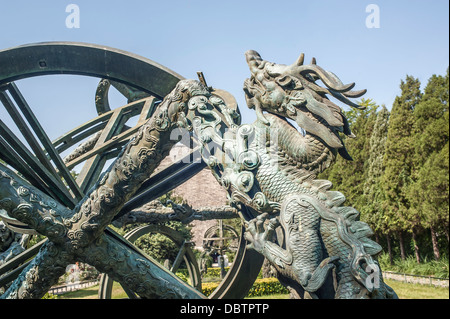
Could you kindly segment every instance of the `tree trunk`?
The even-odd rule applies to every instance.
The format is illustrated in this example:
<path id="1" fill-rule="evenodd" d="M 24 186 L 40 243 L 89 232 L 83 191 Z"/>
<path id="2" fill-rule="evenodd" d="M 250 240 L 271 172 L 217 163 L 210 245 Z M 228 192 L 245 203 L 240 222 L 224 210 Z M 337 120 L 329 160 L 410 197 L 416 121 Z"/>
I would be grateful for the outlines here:
<path id="1" fill-rule="evenodd" d="M 377 233 L 375 233 L 375 239 L 376 243 L 378 243 L 379 245 L 380 241 L 379 234 Z"/>
<path id="2" fill-rule="evenodd" d="M 406 260 L 406 256 L 404 244 L 403 232 L 401 231 L 399 231 L 397 232 L 399 241 L 400 248 L 401 258 L 403 261 Z"/>
<path id="3" fill-rule="evenodd" d="M 392 265 L 394 264 L 393 260 L 393 256 L 391 244 L 391 239 L 389 234 L 386 234 L 386 239 L 388 248 L 388 252 L 390 261 L 391 266 Z"/>
<path id="4" fill-rule="evenodd" d="M 417 242 L 417 234 L 415 229 L 414 228 L 412 232 L 412 236 L 414 247 L 415 255 L 417 263 L 420 264 L 421 262 L 419 252 L 419 248 Z"/>
<path id="5" fill-rule="evenodd" d="M 432 243 L 434 256 L 436 260 L 439 260 L 440 258 L 440 253 L 438 245 L 437 236 L 436 232 L 435 231 L 433 226 L 430 227 L 430 228 Z"/>
<path id="6" fill-rule="evenodd" d="M 444 227 L 444 231 L 446 235 L 447 243 L 449 243 L 449 229 L 448 225 Z"/>

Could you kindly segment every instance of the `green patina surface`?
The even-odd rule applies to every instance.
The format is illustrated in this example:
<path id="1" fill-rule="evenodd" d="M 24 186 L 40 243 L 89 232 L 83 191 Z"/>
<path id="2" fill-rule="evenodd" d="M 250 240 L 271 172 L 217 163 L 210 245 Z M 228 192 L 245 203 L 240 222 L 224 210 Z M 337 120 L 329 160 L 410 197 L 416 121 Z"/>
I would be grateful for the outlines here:
<path id="1" fill-rule="evenodd" d="M 350 99 L 362 96 L 366 91 L 351 91 L 355 83 L 344 85 L 334 74 L 320 68 L 314 60 L 306 66 L 303 55 L 291 66 L 264 61 L 256 51 L 249 51 L 245 54 L 252 75 L 244 83 L 247 105 L 256 112 L 257 120 L 251 124 L 241 124 L 235 100 L 226 92 L 209 87 L 196 80 L 180 80 L 157 107 L 149 95 L 114 82 L 122 79 L 116 69 L 110 81 L 129 98 L 129 102 L 143 98 L 148 101 L 139 104 L 138 112 L 144 112 L 139 125 L 132 134 L 124 136 L 114 163 L 102 174 L 84 170 L 81 190 L 69 175 L 65 177 L 75 198 L 60 186 L 55 193 L 40 187 L 33 170 L 24 170 L 27 181 L 0 163 L 0 206 L 6 218 L 17 221 L 49 239 L 38 254 L 25 268 L 1 298 L 41 298 L 64 272 L 67 265 L 76 261 L 82 261 L 94 266 L 142 298 L 205 298 L 202 294 L 179 279 L 169 271 L 123 240 L 108 227 L 154 172 L 173 146 L 185 136 L 191 134 L 199 141 L 201 156 L 218 182 L 226 189 L 231 207 L 246 221 L 245 237 L 248 251 L 258 253 L 260 257 L 253 256 L 256 265 L 262 263 L 262 256 L 266 257 L 278 272 L 278 278 L 296 298 L 397 298 L 395 293 L 384 281 L 376 257 L 381 248 L 368 237 L 373 233 L 367 224 L 359 221 L 359 213 L 355 208 L 342 206 L 346 198 L 339 192 L 330 190 L 331 182 L 315 179 L 338 155 L 351 159 L 339 134 L 352 135 L 348 123 L 339 106 L 328 100 L 329 95 L 350 106 L 360 108 Z M 77 154 L 67 160 L 68 167 L 90 152 L 90 166 L 99 161 L 98 155 L 108 147 L 96 149 L 91 145 L 106 144 L 113 136 L 127 131 L 121 118 L 127 108 L 110 112 L 104 100 L 105 83 L 100 83 L 97 106 L 101 118 L 108 119 L 101 132 L 94 136 L 94 140 L 77 150 Z M 255 278 L 244 262 L 239 274 L 229 274 L 248 280 L 234 280 L 234 289 L 245 295 Z M 13 166 L 14 153 L 10 149 L 4 159 Z M 38 127 L 42 141 L 48 142 L 44 132 Z M 11 138 L 9 145 L 14 144 L 21 150 L 19 143 Z M 59 158 L 60 171 L 68 172 Z M 181 218 L 194 220 L 192 212 Z M 44 171 L 35 160 L 33 168 Z M 2 90 L 3 102 L 9 105 Z M 8 133 L 3 125 L 2 137 Z M 48 181 L 58 185 L 50 175 Z M 296 128 L 289 121 L 294 121 L 300 128 Z M 144 89 L 142 82 L 137 88 Z"/>

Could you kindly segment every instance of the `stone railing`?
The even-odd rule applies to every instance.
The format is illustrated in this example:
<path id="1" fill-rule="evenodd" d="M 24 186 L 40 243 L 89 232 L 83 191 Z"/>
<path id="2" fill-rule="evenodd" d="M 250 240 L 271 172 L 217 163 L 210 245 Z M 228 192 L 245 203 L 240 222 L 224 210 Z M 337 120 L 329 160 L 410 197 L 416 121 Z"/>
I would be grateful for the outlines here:
<path id="1" fill-rule="evenodd" d="M 432 286 L 448 288 L 449 286 L 449 278 L 440 278 L 429 276 L 423 276 L 399 273 L 387 271 L 383 271 L 383 277 L 387 279 L 409 283 L 425 285 L 432 285 Z"/>
<path id="2" fill-rule="evenodd" d="M 49 291 L 50 294 L 58 295 L 67 293 L 68 292 L 75 291 L 86 288 L 91 287 L 98 284 L 98 280 L 97 279 L 93 279 L 91 280 L 85 281 L 67 284 L 65 285 L 56 286 L 52 287 Z"/>

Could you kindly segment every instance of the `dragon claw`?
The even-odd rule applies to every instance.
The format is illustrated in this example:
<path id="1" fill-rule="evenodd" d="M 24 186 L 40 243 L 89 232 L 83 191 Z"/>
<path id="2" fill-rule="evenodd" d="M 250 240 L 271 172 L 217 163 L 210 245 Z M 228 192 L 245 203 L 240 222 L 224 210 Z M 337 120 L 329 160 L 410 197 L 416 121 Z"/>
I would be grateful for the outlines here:
<path id="1" fill-rule="evenodd" d="M 182 204 L 178 204 L 172 201 L 173 200 L 168 200 L 166 204 L 170 204 L 174 212 L 169 215 L 170 219 L 175 220 L 179 220 L 183 222 L 184 223 L 188 223 L 193 220 L 194 214 L 195 213 L 191 206 L 189 206 L 187 202 L 183 200 Z"/>
<path id="2" fill-rule="evenodd" d="M 302 286 L 306 291 L 310 292 L 314 292 L 318 290 L 323 284 L 328 276 L 330 271 L 335 268 L 335 262 L 339 260 L 339 256 L 332 256 L 324 259 L 314 271 L 313 273 L 305 273 L 300 276 L 300 282 Z"/>
<path id="3" fill-rule="evenodd" d="M 245 235 L 244 233 L 245 238 L 250 244 L 247 245 L 247 248 L 251 248 L 261 253 L 262 252 L 267 241 L 271 239 L 274 231 L 276 227 L 280 224 L 276 218 L 269 219 L 268 223 L 265 227 L 265 223 L 268 218 L 270 214 L 264 213 L 249 221 L 244 223 L 246 230 Z"/>

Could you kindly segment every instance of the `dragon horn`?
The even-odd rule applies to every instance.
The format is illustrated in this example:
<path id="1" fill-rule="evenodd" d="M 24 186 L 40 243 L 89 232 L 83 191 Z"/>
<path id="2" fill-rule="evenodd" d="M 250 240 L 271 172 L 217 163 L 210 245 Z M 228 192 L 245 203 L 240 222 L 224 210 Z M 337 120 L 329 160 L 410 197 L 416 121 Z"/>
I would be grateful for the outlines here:
<path id="1" fill-rule="evenodd" d="M 358 98 L 365 94 L 368 91 L 365 89 L 357 91 L 350 91 L 342 92 L 342 95 L 349 98 Z M 338 83 L 340 85 L 344 85 L 337 76 L 333 73 L 329 71 L 327 71 L 327 74 L 334 78 L 337 84 Z"/>
<path id="2" fill-rule="evenodd" d="M 337 92 L 347 92 L 351 90 L 355 85 L 355 83 L 351 83 L 346 85 L 342 84 L 342 82 L 337 82 L 335 78 L 326 71 L 319 66 L 315 64 L 311 64 L 309 65 L 305 65 L 297 67 L 294 72 L 303 73 L 311 73 L 318 76 L 327 87 L 328 88 L 333 90 Z"/>
<path id="3" fill-rule="evenodd" d="M 358 98 L 367 93 L 367 90 L 365 89 L 358 91 L 352 91 L 341 93 L 345 96 L 351 98 Z"/>
<path id="4" fill-rule="evenodd" d="M 297 60 L 295 64 L 298 66 L 302 66 L 303 65 L 305 56 L 304 53 L 301 53 L 301 54 Z"/>

